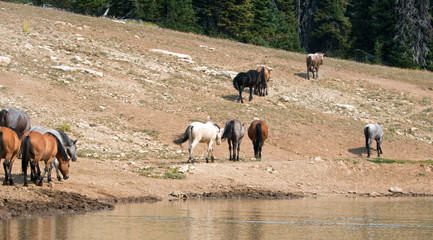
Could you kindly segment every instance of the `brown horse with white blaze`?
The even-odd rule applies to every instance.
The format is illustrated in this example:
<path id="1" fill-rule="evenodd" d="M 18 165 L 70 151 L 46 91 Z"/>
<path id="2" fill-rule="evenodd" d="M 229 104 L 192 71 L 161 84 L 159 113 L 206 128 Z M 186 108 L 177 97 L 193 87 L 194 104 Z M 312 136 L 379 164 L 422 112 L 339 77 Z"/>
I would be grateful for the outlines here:
<path id="1" fill-rule="evenodd" d="M 5 159 L 3 163 L 4 168 L 5 172 L 5 179 L 2 185 L 6 185 L 8 184 L 12 186 L 14 184 L 11 173 L 13 164 L 20 150 L 20 143 L 19 136 L 19 132 L 6 127 L 0 127 L 0 161 L 3 157 Z"/>
<path id="2" fill-rule="evenodd" d="M 254 148 L 254 154 L 255 158 L 261 158 L 262 146 L 263 148 L 264 143 L 268 136 L 268 130 L 267 126 L 263 121 L 259 120 L 254 120 L 249 127 L 248 131 L 248 135 L 249 137 L 252 141 Z"/>
<path id="3" fill-rule="evenodd" d="M 30 162 L 33 173 L 36 171 L 35 166 L 39 165 L 39 161 L 45 161 L 45 166 L 43 174 L 40 177 L 39 181 L 36 185 L 42 186 L 45 175 L 48 170 L 48 182 L 52 181 L 51 180 L 51 173 L 52 167 L 51 163 L 53 162 L 54 157 L 58 158 L 60 171 L 64 177 L 64 179 L 69 179 L 69 167 L 70 163 L 66 152 L 64 148 L 59 139 L 52 134 L 48 132 L 44 134 L 34 131 L 30 131 L 25 133 L 22 140 L 22 169 L 24 176 L 24 186 L 27 186 L 27 167 Z M 33 162 L 30 161 L 33 159 Z M 36 181 L 36 177 L 34 180 Z"/>

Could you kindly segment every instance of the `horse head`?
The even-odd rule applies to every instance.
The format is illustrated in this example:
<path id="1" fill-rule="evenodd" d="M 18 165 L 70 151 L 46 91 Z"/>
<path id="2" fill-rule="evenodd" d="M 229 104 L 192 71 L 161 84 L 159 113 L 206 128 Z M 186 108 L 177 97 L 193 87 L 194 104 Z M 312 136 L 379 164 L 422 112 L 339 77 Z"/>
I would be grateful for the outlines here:
<path id="1" fill-rule="evenodd" d="M 220 145 L 222 141 L 222 137 L 224 130 L 224 128 L 220 128 L 217 124 L 213 123 L 214 126 L 216 130 L 216 144 L 219 145 Z"/>

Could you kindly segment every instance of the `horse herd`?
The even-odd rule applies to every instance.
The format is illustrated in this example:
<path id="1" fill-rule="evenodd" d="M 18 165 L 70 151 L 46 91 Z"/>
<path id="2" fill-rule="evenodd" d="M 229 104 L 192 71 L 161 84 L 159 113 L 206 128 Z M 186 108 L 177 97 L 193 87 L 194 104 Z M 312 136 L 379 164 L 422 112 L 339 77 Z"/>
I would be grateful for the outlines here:
<path id="1" fill-rule="evenodd" d="M 193 150 L 199 142 L 208 143 L 206 161 L 209 162 L 209 156 L 213 163 L 214 159 L 212 145 L 215 140 L 218 146 L 222 140 L 227 139 L 230 153 L 229 160 L 239 161 L 240 144 L 245 133 L 245 125 L 238 120 L 228 120 L 223 130 L 217 124 L 210 122 L 205 123 L 194 122 L 189 125 L 183 134 L 178 135 L 172 142 L 179 145 L 189 140 L 189 157 L 188 162 L 193 162 Z M 249 87 L 249 101 L 253 100 L 253 93 L 262 96 L 268 95 L 268 85 L 272 68 L 264 66 L 261 66 L 256 69 L 238 73 L 233 80 L 233 86 L 239 93 L 238 102 L 244 103 L 242 95 L 244 88 Z M 261 158 L 261 153 L 264 142 L 268 136 L 268 129 L 265 123 L 259 120 L 255 120 L 251 124 L 248 130 L 248 137 L 253 141 L 254 154 L 255 158 Z M 371 145 L 374 139 L 377 143 L 377 151 L 379 158 L 382 151 L 381 144 L 383 137 L 383 132 L 380 124 L 367 124 L 364 128 L 364 132 L 368 157 L 370 157 L 371 151 Z M 323 64 L 324 54 L 319 52 L 312 54 L 308 54 L 306 58 L 307 72 L 307 79 L 310 79 L 309 72 L 312 72 L 313 78 L 318 79 L 319 66 Z"/>
<path id="2" fill-rule="evenodd" d="M 51 182 L 51 170 L 55 166 L 58 180 L 61 181 L 60 172 L 65 180 L 69 178 L 69 171 L 70 161 L 76 161 L 76 141 L 71 139 L 62 131 L 54 129 L 46 129 L 39 126 L 31 127 L 29 117 L 25 111 L 7 107 L 0 112 L 0 160 L 5 159 L 3 163 L 5 174 L 3 185 L 14 185 L 12 177 L 12 165 L 21 152 L 24 186 L 27 186 L 27 169 L 30 164 L 30 180 L 42 187 L 44 177 L 48 171 L 47 181 Z M 227 139 L 229 147 L 229 160 L 239 161 L 240 145 L 245 134 L 246 130 L 243 123 L 236 119 L 226 121 L 225 127 L 221 129 L 218 125 L 212 122 L 203 123 L 195 122 L 189 124 L 185 131 L 174 139 L 173 143 L 180 145 L 189 140 L 189 157 L 188 162 L 193 162 L 193 150 L 199 142 L 208 143 L 206 162 L 214 161 L 212 145 L 214 141 L 219 146 L 223 140 Z M 249 102 L 253 97 L 253 92 L 260 96 L 268 95 L 268 85 L 272 68 L 261 66 L 256 69 L 240 73 L 233 79 L 233 85 L 239 92 L 238 102 L 243 103 L 242 94 L 244 88 L 249 87 Z M 253 144 L 254 158 L 261 158 L 262 147 L 268 136 L 268 127 L 262 120 L 254 120 L 249 127 L 247 133 Z M 380 124 L 367 124 L 364 129 L 368 157 L 370 157 L 372 141 L 376 139 L 378 156 L 383 153 L 381 146 L 383 132 Z M 309 72 L 313 72 L 313 78 L 318 78 L 318 69 L 323 63 L 324 54 L 320 53 L 308 54 L 306 59 L 307 69 L 307 76 L 309 80 Z M 39 166 L 40 161 L 45 161 L 45 167 L 42 175 Z"/>
<path id="3" fill-rule="evenodd" d="M 4 159 L 3 165 L 5 172 L 5 179 L 2 185 L 15 185 L 12 176 L 12 167 L 15 160 L 21 152 L 23 178 L 24 176 L 24 186 L 28 186 L 27 179 L 27 171 L 29 164 L 31 168 L 30 180 L 40 186 L 43 186 L 43 179 L 48 171 L 48 182 L 52 181 L 51 178 L 51 170 L 55 166 L 57 174 L 57 179 L 61 181 L 59 169 L 65 180 L 69 178 L 69 174 L 70 158 L 73 162 L 77 160 L 76 153 L 76 140 L 71 140 L 64 131 L 53 129 L 46 129 L 39 126 L 31 127 L 29 117 L 25 111 L 7 107 L 0 112 L 0 160 Z M 39 166 L 39 161 L 45 161 L 45 166 L 44 171 L 42 175 Z"/>
<path id="4" fill-rule="evenodd" d="M 172 142 L 179 145 L 189 140 L 189 148 L 188 146 L 189 157 L 188 162 L 194 162 L 193 155 L 193 150 L 199 142 L 208 144 L 206 160 L 207 164 L 210 158 L 213 163 L 214 161 L 213 150 L 212 145 L 214 141 L 219 146 L 223 140 L 227 139 L 230 153 L 229 158 L 230 161 L 239 161 L 239 157 L 240 145 L 245 134 L 245 128 L 243 123 L 235 118 L 226 122 L 225 127 L 222 129 L 216 124 L 212 122 L 203 123 L 199 122 L 194 122 L 188 125 L 184 133 L 177 136 Z M 248 137 L 252 140 L 255 158 L 261 158 L 262 147 L 268 136 L 268 129 L 266 124 L 260 120 L 254 120 L 250 125 L 248 129 Z"/>

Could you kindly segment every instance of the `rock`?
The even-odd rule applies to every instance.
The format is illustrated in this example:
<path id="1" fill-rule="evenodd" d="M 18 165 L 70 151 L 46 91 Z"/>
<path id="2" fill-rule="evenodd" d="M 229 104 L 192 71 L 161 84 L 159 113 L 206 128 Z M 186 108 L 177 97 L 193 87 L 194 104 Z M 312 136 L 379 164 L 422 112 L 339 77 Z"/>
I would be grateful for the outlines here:
<path id="1" fill-rule="evenodd" d="M 370 193 L 369 192 L 369 196 L 374 197 L 376 197 L 380 196 L 380 193 L 374 192 L 374 191 Z"/>
<path id="2" fill-rule="evenodd" d="M 184 193 L 180 191 L 176 190 L 172 191 L 169 195 L 170 199 L 169 198 L 170 202 L 172 200 L 185 200 L 187 199 L 187 195 Z"/>
<path id="3" fill-rule="evenodd" d="M 314 160 L 317 161 L 323 161 L 321 157 L 319 156 L 317 157 L 315 157 Z"/>
<path id="4" fill-rule="evenodd" d="M 390 189 L 388 191 L 392 193 L 394 193 L 403 194 L 403 190 L 401 188 L 397 187 L 390 187 Z"/>
<path id="5" fill-rule="evenodd" d="M 0 56 L 0 66 L 7 66 L 11 63 L 11 59 L 8 57 L 4 56 Z"/>
<path id="6" fill-rule="evenodd" d="M 183 173 L 188 172 L 189 168 L 189 165 L 184 165 L 180 167 L 179 167 L 178 171 L 179 173 Z"/>

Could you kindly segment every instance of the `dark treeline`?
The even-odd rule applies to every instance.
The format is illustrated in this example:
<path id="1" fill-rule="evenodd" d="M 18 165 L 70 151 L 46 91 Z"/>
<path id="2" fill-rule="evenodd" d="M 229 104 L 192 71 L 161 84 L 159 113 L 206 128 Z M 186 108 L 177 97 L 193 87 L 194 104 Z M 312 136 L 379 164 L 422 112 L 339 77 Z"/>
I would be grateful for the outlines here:
<path id="1" fill-rule="evenodd" d="M 433 70 L 433 53 L 432 0 L 31 0 L 34 5 L 50 4 L 56 7 L 88 15 L 112 17 L 124 19 L 133 19 L 151 22 L 163 27 L 186 32 L 193 32 L 214 37 L 233 39 L 237 41 L 298 52 L 323 52 L 328 56 L 350 59 L 363 62 L 388 65 L 406 68 Z M 9 0 L 17 2 L 30 2 L 26 0 Z"/>

